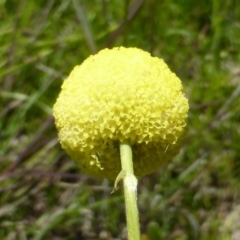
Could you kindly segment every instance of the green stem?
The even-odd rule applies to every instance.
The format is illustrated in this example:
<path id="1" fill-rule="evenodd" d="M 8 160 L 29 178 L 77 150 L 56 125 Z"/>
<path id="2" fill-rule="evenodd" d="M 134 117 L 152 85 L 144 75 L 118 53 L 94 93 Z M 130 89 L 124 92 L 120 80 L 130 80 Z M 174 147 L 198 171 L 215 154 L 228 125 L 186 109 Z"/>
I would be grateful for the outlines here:
<path id="1" fill-rule="evenodd" d="M 120 152 L 121 158 L 122 172 L 126 172 L 125 173 L 123 177 L 124 195 L 125 199 L 126 215 L 127 222 L 128 236 L 128 240 L 140 240 L 139 218 L 138 214 L 137 199 L 137 179 L 134 174 L 133 168 L 132 155 L 132 150 L 130 145 L 128 141 L 123 141 L 125 142 L 120 143 Z"/>

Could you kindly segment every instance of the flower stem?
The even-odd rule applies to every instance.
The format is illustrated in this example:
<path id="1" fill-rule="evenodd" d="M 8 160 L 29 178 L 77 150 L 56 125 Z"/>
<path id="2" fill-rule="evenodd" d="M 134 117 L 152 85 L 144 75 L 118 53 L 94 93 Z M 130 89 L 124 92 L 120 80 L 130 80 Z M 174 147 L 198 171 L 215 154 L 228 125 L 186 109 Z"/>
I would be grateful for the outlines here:
<path id="1" fill-rule="evenodd" d="M 123 177 L 124 194 L 125 200 L 126 216 L 127 222 L 128 236 L 128 240 L 140 240 L 139 218 L 138 214 L 137 199 L 137 179 L 135 176 L 133 171 L 132 152 L 131 146 L 128 141 L 125 141 L 120 143 L 120 149 L 121 163 L 122 169 L 125 173 Z"/>

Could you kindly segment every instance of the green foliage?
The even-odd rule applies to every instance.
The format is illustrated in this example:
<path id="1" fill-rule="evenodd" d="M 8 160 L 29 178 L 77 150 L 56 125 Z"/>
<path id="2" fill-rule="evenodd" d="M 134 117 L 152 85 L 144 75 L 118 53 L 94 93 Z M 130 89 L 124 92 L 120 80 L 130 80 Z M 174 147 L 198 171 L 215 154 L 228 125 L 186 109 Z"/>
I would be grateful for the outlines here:
<path id="1" fill-rule="evenodd" d="M 124 207 L 120 189 L 110 196 L 113 184 L 83 175 L 72 160 L 63 151 L 58 144 L 56 132 L 51 115 L 52 106 L 59 92 L 62 82 L 75 65 L 79 64 L 87 57 L 103 48 L 123 45 L 141 48 L 164 59 L 171 68 L 183 81 L 185 91 L 190 103 L 189 128 L 181 153 L 169 164 L 152 175 L 140 180 L 138 194 L 141 230 L 151 240 L 159 239 L 190 240 L 234 239 L 239 233 L 239 209 L 240 199 L 238 187 L 240 176 L 240 130 L 239 126 L 240 114 L 240 67 L 240 8 L 237 0 L 228 1 L 208 0 L 195 1 L 185 0 L 175 1 L 141 0 L 109 1 L 105 0 L 81 1 L 74 0 L 56 1 L 28 1 L 2 0 L 0 6 L 0 103 L 0 239 L 35 239 L 62 239 L 66 240 L 85 239 L 122 239 L 126 238 Z"/>

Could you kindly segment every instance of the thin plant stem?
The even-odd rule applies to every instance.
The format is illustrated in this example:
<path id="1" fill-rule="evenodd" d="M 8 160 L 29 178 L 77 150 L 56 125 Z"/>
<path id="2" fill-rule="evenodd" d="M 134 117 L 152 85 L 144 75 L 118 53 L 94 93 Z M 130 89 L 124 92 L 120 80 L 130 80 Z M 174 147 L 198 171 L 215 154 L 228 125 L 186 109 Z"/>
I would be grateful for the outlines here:
<path id="1" fill-rule="evenodd" d="M 126 215 L 127 223 L 128 236 L 128 240 L 140 240 L 140 236 L 139 219 L 137 201 L 137 178 L 135 177 L 133 169 L 132 152 L 131 146 L 128 141 L 125 141 L 120 143 L 120 149 L 121 163 L 123 175 L 124 196 L 125 200 Z"/>

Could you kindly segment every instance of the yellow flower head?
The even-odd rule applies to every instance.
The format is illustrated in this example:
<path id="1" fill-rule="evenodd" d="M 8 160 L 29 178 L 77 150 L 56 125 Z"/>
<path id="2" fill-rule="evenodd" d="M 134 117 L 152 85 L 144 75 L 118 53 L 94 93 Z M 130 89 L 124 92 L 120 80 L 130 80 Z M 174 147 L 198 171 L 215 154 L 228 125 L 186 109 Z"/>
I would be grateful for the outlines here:
<path id="1" fill-rule="evenodd" d="M 63 83 L 61 92 L 53 108 L 56 125 L 59 132 L 59 139 L 63 148 L 72 158 L 76 160 L 82 171 L 90 175 L 114 180 L 121 170 L 121 164 L 119 150 L 119 141 L 128 140 L 132 146 L 134 170 L 135 175 L 140 176 L 154 172 L 166 162 L 170 160 L 179 152 L 181 137 L 184 131 L 189 107 L 188 102 L 183 93 L 180 79 L 170 71 L 164 61 L 156 57 L 151 57 L 149 53 L 136 48 L 121 48 L 105 49 L 87 59 L 80 65 L 75 67 L 68 78 Z"/>

